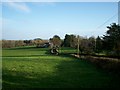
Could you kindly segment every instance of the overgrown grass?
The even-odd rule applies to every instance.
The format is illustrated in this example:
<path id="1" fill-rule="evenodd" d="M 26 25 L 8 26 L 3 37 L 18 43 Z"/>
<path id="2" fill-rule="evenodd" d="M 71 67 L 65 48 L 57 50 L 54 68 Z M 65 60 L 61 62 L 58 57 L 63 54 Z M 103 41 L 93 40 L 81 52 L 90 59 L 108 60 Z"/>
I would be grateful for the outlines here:
<path id="1" fill-rule="evenodd" d="M 2 72 L 3 79 L 2 84 L 3 82 L 3 88 L 100 88 L 100 87 L 104 88 L 108 88 L 113 87 L 113 88 L 117 87 L 120 88 L 119 83 L 120 85 L 120 79 L 116 76 L 114 76 L 110 74 L 97 69 L 97 68 L 92 65 L 86 61 L 81 60 L 65 54 L 66 55 L 63 54 L 56 56 L 48 54 L 48 48 L 40 48 L 29 47 L 25 48 L 17 48 L 7 49 L 3 49 L 3 59 L 2 64 L 3 74 Z M 61 51 L 62 53 L 66 51 L 66 53 L 71 52 L 75 52 L 75 50 L 68 48 L 62 48 Z"/>

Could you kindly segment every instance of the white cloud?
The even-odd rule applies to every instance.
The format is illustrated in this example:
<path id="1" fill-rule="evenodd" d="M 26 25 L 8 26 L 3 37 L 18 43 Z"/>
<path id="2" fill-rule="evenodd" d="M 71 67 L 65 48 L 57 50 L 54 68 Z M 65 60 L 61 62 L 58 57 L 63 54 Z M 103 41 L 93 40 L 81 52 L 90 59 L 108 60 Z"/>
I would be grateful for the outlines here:
<path id="1" fill-rule="evenodd" d="M 16 2 L 7 2 L 7 4 L 8 6 L 13 8 L 17 10 L 20 10 L 26 12 L 30 12 L 30 9 L 25 3 L 19 2 L 20 3 Z"/>

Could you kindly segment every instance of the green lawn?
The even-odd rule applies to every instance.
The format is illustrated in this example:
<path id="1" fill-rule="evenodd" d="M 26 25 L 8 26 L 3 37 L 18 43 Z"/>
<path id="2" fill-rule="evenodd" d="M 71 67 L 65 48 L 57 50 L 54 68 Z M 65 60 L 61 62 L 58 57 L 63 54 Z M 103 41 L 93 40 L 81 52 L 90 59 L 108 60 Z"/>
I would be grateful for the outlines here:
<path id="1" fill-rule="evenodd" d="M 120 88 L 120 78 L 119 78 L 116 76 L 111 75 L 111 74 L 98 69 L 96 67 L 89 63 L 89 62 L 78 59 L 71 56 L 62 54 L 57 56 L 51 55 L 48 52 L 48 48 L 38 48 L 30 47 L 27 47 L 23 48 L 17 48 L 7 49 L 3 49 L 2 54 L 3 52 L 2 61 L 2 66 L 3 74 L 2 72 L 3 79 L 2 77 L 3 88 L 19 88 L 17 87 L 24 88 L 77 88 L 75 87 L 82 88 L 101 88 L 99 87 L 105 88 L 116 87 Z M 61 51 L 62 53 L 67 52 L 65 53 L 71 52 L 69 53 L 75 52 L 75 50 L 68 48 L 62 48 Z"/>

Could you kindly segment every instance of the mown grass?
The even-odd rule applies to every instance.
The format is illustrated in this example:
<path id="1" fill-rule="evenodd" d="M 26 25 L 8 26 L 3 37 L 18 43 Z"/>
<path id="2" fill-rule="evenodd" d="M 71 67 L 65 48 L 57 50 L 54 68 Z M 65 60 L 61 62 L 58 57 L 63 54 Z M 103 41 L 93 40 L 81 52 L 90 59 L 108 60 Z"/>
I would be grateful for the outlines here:
<path id="1" fill-rule="evenodd" d="M 24 57 L 33 56 L 46 55 L 46 50 L 48 50 L 48 48 L 43 48 L 29 47 L 25 47 L 21 48 L 13 48 L 7 49 L 3 49 L 2 54 L 3 57 Z"/>
<path id="2" fill-rule="evenodd" d="M 48 48 L 41 48 L 27 47 L 25 48 L 21 48 L 3 49 L 2 71 L 3 70 L 2 76 L 3 76 L 2 80 L 3 88 L 116 88 L 120 88 L 119 83 L 120 85 L 120 79 L 116 76 L 114 76 L 110 74 L 100 70 L 95 67 L 91 64 L 86 61 L 81 60 L 65 54 L 64 56 L 63 52 L 69 53 L 70 52 L 75 52 L 75 50 L 68 48 L 62 48 L 61 50 L 62 54 L 57 56 L 55 55 L 50 55 L 48 52 Z"/>

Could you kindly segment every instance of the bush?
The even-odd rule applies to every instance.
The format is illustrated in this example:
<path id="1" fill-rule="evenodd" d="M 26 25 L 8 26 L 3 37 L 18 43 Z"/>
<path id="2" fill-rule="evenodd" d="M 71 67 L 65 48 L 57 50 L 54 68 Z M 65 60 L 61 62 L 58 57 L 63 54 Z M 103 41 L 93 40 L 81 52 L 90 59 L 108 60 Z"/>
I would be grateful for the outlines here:
<path id="1" fill-rule="evenodd" d="M 120 74 L 120 60 L 118 59 L 111 58 L 101 57 L 85 56 L 84 59 L 85 60 L 92 62 L 94 64 L 99 68 L 101 68 L 110 72 L 114 72 L 115 73 Z"/>

